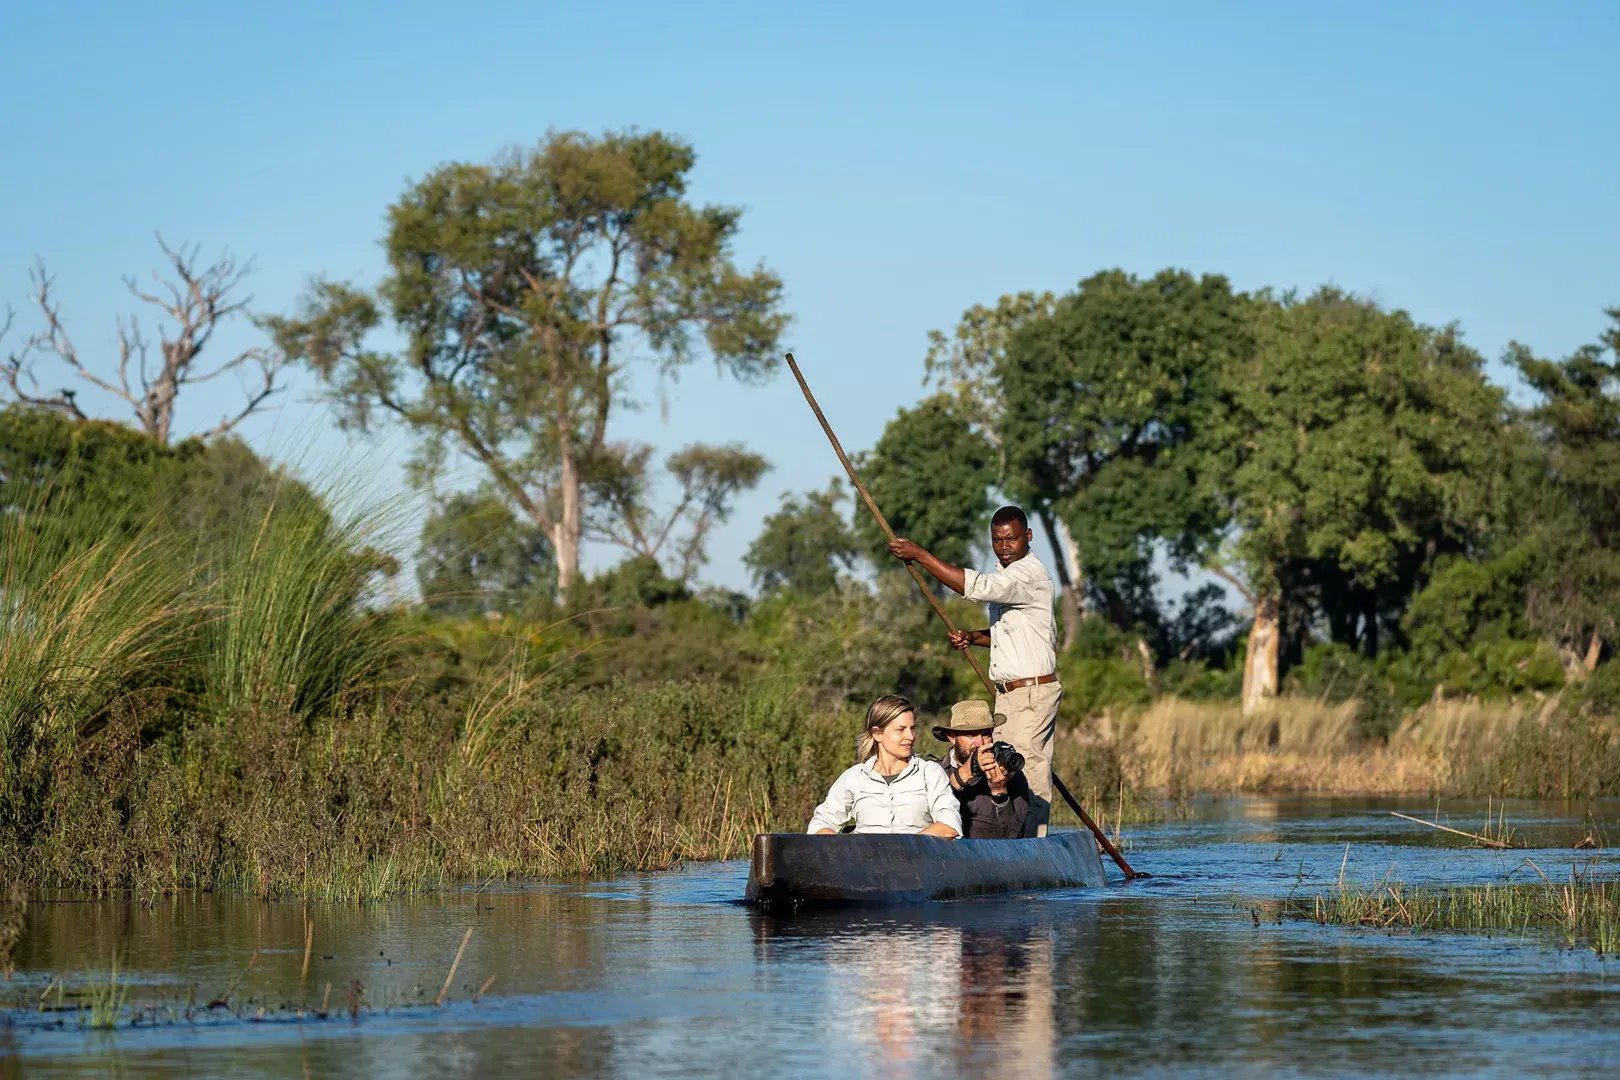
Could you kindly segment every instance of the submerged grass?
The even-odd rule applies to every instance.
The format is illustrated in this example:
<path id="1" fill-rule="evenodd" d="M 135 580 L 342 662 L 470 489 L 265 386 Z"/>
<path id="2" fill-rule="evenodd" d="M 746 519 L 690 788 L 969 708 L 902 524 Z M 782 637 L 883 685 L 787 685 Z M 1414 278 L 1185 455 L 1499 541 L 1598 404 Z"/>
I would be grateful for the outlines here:
<path id="1" fill-rule="evenodd" d="M 1479 933 L 1551 933 L 1561 938 L 1564 945 L 1589 947 L 1600 956 L 1612 956 L 1620 946 L 1620 882 L 1597 875 L 1595 863 L 1585 868 L 1572 867 L 1568 881 L 1553 881 L 1529 860 L 1525 861 L 1541 878 L 1536 882 L 1457 886 L 1409 886 L 1386 880 L 1371 886 L 1340 882 L 1325 894 L 1290 899 L 1284 907 L 1287 914 L 1322 924 L 1422 930 L 1450 930 Z"/>

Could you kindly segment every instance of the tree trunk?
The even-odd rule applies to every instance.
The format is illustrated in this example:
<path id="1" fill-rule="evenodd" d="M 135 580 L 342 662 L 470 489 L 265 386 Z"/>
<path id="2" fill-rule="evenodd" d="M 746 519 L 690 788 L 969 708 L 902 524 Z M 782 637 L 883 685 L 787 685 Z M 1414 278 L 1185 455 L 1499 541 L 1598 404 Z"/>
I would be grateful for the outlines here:
<path id="1" fill-rule="evenodd" d="M 1151 688 L 1155 686 L 1156 670 L 1156 661 L 1153 651 L 1144 639 L 1138 638 L 1136 642 L 1136 649 L 1144 682 Z"/>
<path id="2" fill-rule="evenodd" d="M 1078 617 L 1083 618 L 1087 615 L 1084 574 L 1078 553 L 1078 547 L 1066 522 L 1060 519 L 1057 523 L 1057 529 L 1062 542 L 1059 553 L 1069 580 L 1073 603 Z"/>
<path id="3" fill-rule="evenodd" d="M 1588 675 L 1594 671 L 1600 660 L 1604 643 L 1603 638 L 1599 632 L 1594 629 L 1581 664 Z"/>
<path id="4" fill-rule="evenodd" d="M 1280 619 L 1277 598 L 1270 596 L 1261 596 L 1255 604 L 1253 625 L 1249 636 L 1242 691 L 1242 711 L 1246 716 L 1255 712 L 1264 700 L 1276 696 L 1279 683 L 1278 665 L 1280 640 Z"/>
<path id="5" fill-rule="evenodd" d="M 1367 590 L 1362 607 L 1363 628 L 1361 645 L 1363 654 L 1370 658 L 1377 658 L 1380 646 L 1376 594 L 1371 590 Z"/>
<path id="6" fill-rule="evenodd" d="M 564 447 L 562 451 L 559 484 L 561 514 L 551 531 L 558 573 L 557 582 L 558 595 L 565 601 L 578 577 L 582 526 L 581 503 L 581 484 L 570 448 Z"/>
<path id="7" fill-rule="evenodd" d="M 1084 611 L 1080 566 L 1072 537 L 1066 525 L 1059 519 L 1055 528 L 1051 512 L 1041 512 L 1039 516 L 1047 539 L 1054 551 L 1059 581 L 1059 612 L 1062 624 L 1061 648 L 1067 648 L 1076 638 Z"/>

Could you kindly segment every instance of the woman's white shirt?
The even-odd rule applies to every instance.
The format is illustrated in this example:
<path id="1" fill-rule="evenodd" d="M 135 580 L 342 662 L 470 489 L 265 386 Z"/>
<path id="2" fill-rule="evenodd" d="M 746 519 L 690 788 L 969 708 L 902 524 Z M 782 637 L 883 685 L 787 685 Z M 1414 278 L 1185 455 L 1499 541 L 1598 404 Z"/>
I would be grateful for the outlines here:
<path id="1" fill-rule="evenodd" d="M 849 820 L 854 819 L 856 833 L 916 833 L 937 821 L 949 826 L 961 835 L 962 825 L 959 804 L 942 767 L 936 763 L 913 756 L 900 774 L 889 780 L 877 774 L 875 757 L 848 769 L 835 780 L 826 799 L 814 812 L 806 831 L 812 834 L 822 829 L 838 830 Z"/>

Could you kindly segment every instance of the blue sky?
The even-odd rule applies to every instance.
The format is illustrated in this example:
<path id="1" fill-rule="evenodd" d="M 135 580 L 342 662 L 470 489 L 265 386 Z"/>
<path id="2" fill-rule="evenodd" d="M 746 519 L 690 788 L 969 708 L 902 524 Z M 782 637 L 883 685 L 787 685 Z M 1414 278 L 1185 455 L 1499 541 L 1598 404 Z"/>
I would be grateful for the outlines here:
<path id="1" fill-rule="evenodd" d="M 1227 274 L 1240 287 L 1342 285 L 1435 323 L 1454 321 L 1493 360 L 1512 338 L 1559 356 L 1598 334 L 1604 306 L 1620 304 L 1620 154 L 1614 136 L 1620 93 L 1612 74 L 1620 6 L 1602 3 L 869 5 L 352 3 L 262 5 L 61 2 L 7 5 L 0 13 L 0 302 L 18 309 L 9 347 L 35 327 L 26 272 L 40 256 L 56 276 L 65 319 L 86 358 L 111 357 L 113 317 L 132 308 L 120 278 L 155 266 L 154 235 L 254 257 L 254 308 L 285 311 L 315 274 L 373 283 L 382 273 L 383 212 L 412 179 L 449 160 L 481 160 L 557 129 L 666 129 L 697 147 L 696 197 L 746 206 L 738 256 L 765 260 L 784 277 L 795 321 L 788 340 L 848 448 L 869 447 L 896 409 L 918 400 L 926 331 L 952 327 L 963 308 L 1020 289 L 1064 290 L 1096 270 L 1116 265 L 1144 275 L 1167 265 Z M 707 581 L 745 586 L 740 556 L 783 492 L 824 485 L 837 467 L 785 372 L 765 387 L 738 388 L 697 364 L 671 386 L 639 383 L 647 408 L 620 416 L 614 434 L 673 449 L 693 440 L 740 439 L 776 466 L 713 545 Z M 359 470 L 378 496 L 399 489 L 403 440 L 353 443 L 337 432 L 303 377 L 275 413 L 245 429 L 254 446 L 315 476 Z M 181 403 L 180 428 L 206 430 L 232 403 L 228 384 Z M 219 346 L 252 344 L 254 332 L 241 326 Z"/>

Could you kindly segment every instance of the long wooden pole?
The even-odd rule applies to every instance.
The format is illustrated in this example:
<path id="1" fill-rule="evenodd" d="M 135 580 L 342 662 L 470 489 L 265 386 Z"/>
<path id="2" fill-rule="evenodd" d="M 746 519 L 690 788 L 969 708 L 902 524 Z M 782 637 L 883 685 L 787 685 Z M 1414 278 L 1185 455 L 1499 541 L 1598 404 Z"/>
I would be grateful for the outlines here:
<path id="1" fill-rule="evenodd" d="M 788 353 L 786 361 L 804 396 L 852 483 L 888 540 L 896 539 L 895 533 L 860 479 L 805 380 L 793 355 Z M 1054 771 L 1052 775 L 1054 786 L 1077 816 L 1129 879 L 1145 877 L 1149 874 L 1134 871 Z M 957 629 L 949 615 L 914 563 L 907 561 L 904 565 L 939 619 L 953 632 Z M 980 661 L 970 650 L 962 650 L 987 691 L 994 697 L 996 691 Z"/>

